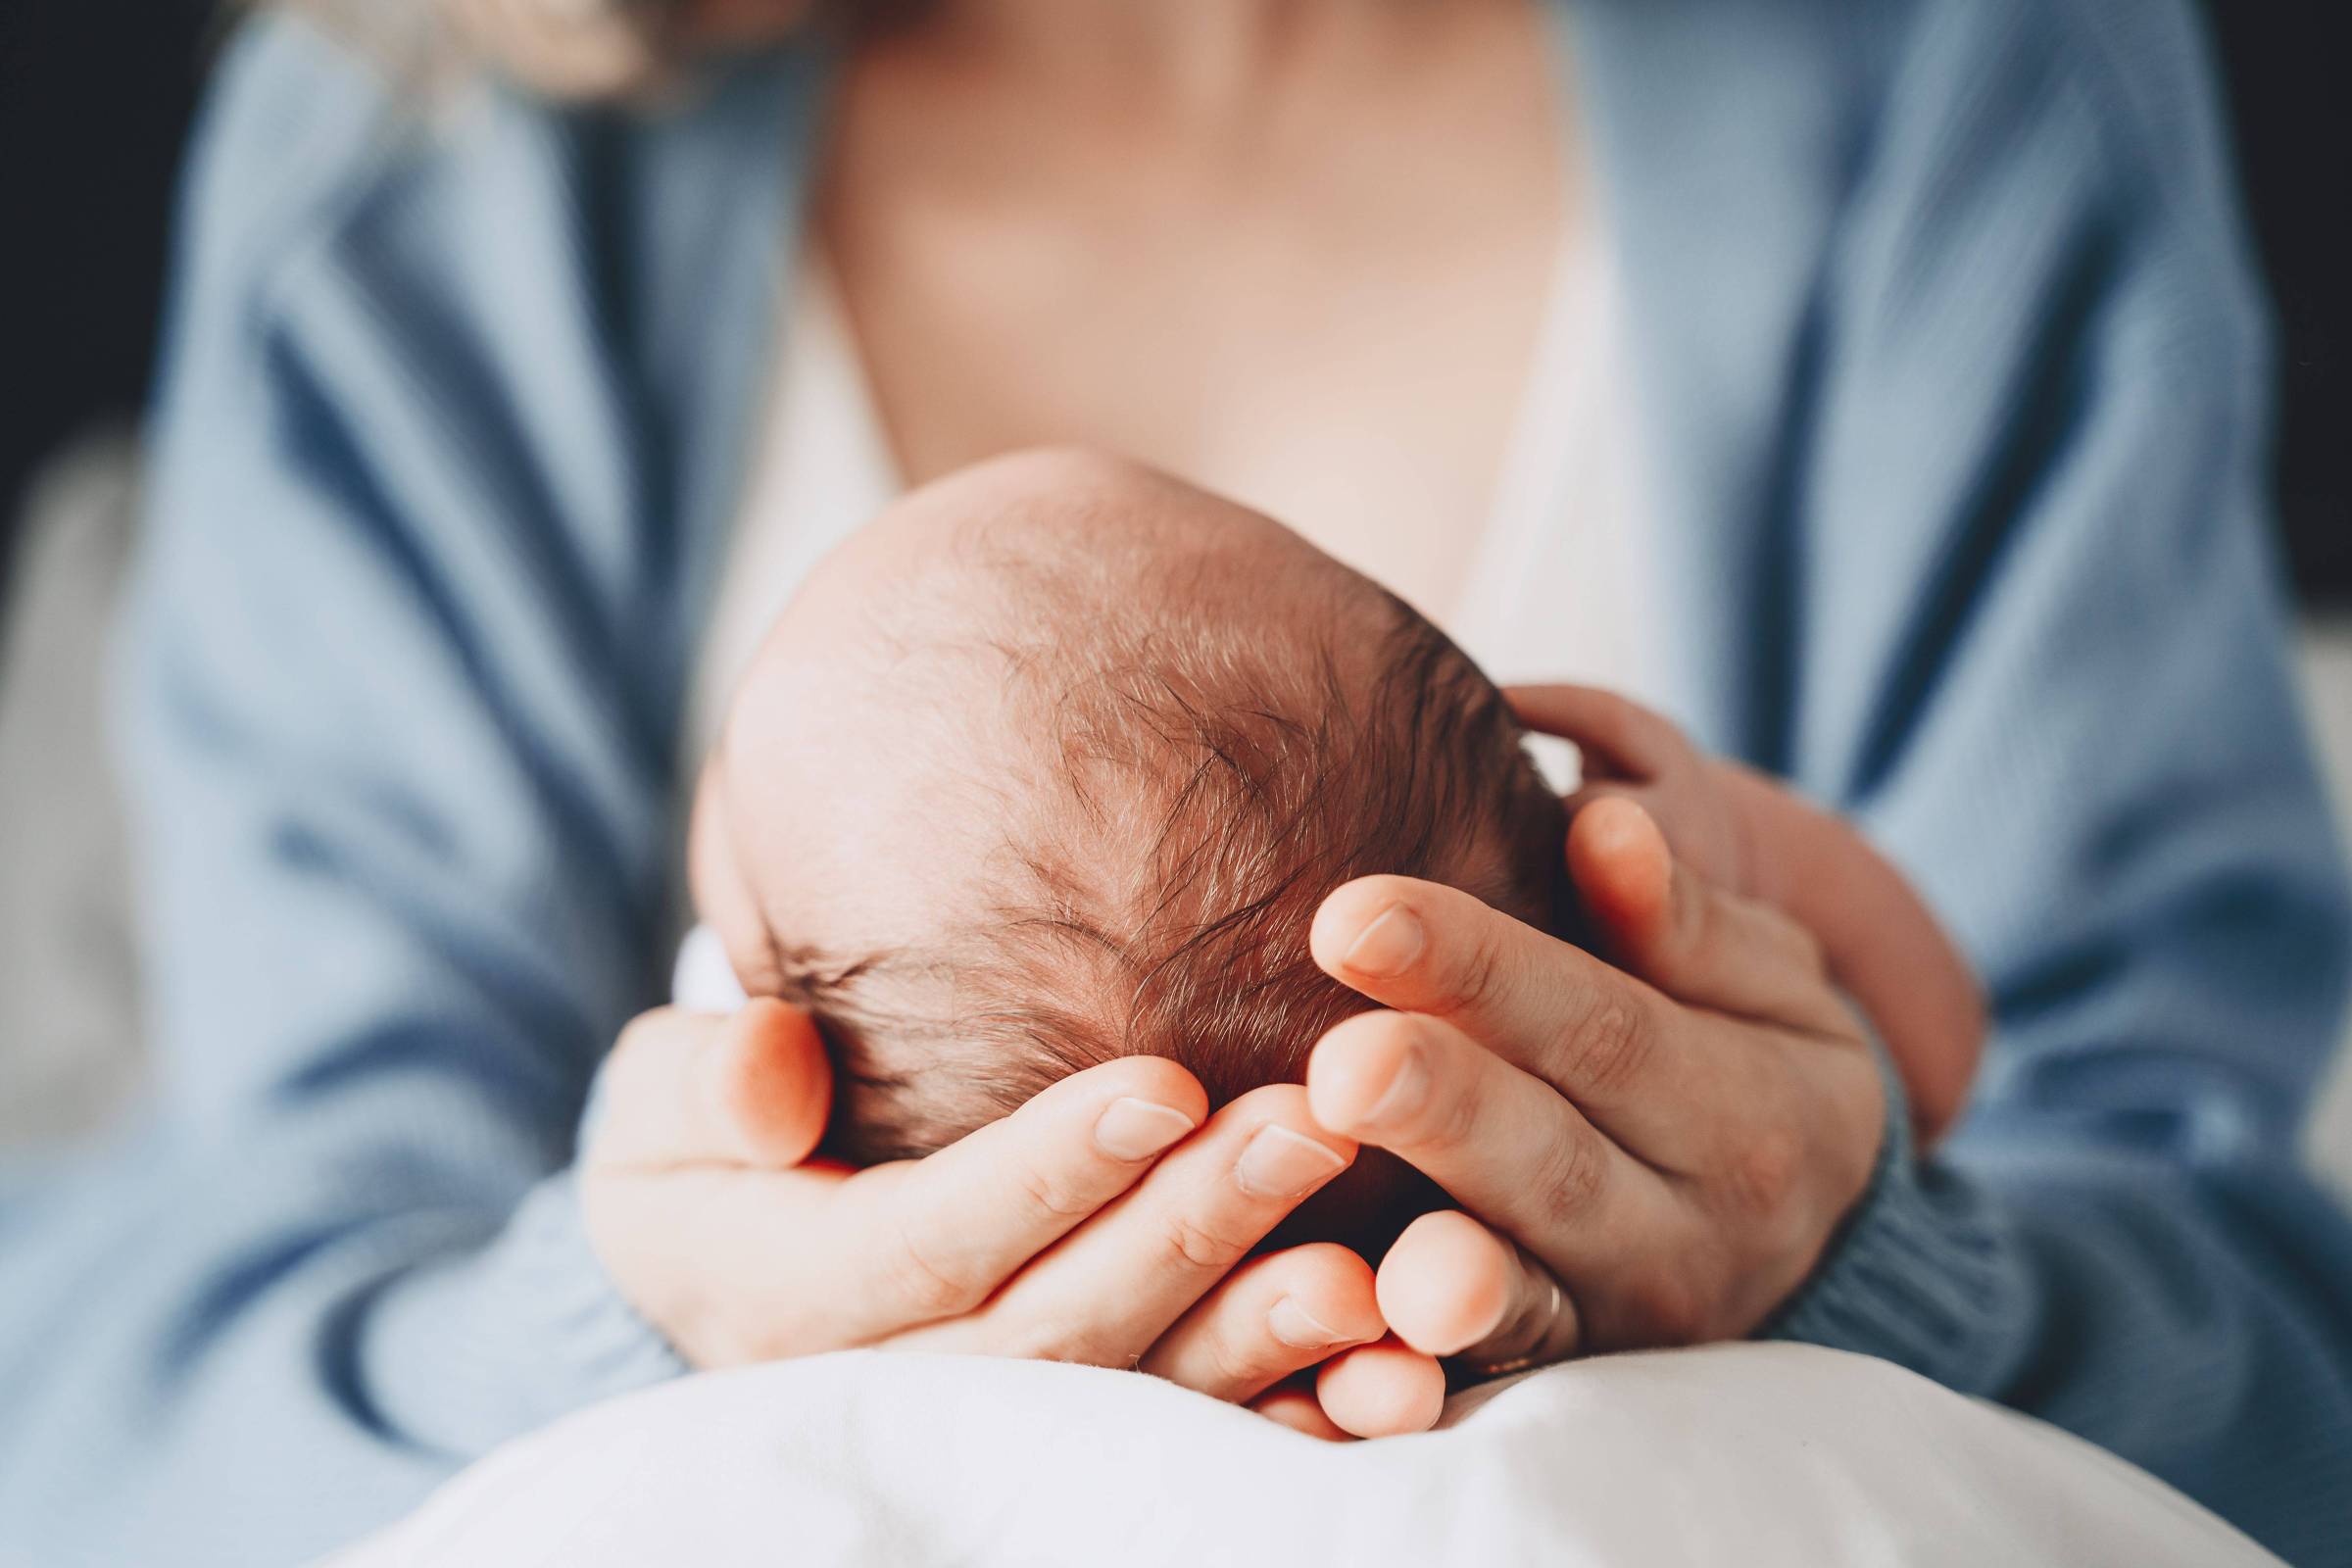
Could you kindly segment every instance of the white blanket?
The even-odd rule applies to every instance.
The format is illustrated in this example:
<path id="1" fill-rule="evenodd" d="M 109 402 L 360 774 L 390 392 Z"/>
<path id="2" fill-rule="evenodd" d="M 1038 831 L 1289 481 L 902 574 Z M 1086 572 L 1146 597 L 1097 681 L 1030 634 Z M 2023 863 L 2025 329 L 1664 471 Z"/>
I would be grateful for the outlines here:
<path id="1" fill-rule="evenodd" d="M 2198 1505 L 2123 1461 L 2043 1424 L 1962 1397 L 1880 1362 L 1802 1347 L 1746 1345 L 1576 1362 L 1456 1397 L 1440 1432 L 1368 1444 L 1323 1445 L 1152 1378 L 1064 1365 L 858 1351 L 694 1378 L 582 1413 L 495 1454 L 454 1481 L 405 1524 L 338 1560 L 337 1568 L 597 1568 L 644 1565 L 1280 1563 L 1286 1568 L 1395 1563 L 1854 1565 L 2118 1564 L 2213 1568 L 2276 1561 Z"/>

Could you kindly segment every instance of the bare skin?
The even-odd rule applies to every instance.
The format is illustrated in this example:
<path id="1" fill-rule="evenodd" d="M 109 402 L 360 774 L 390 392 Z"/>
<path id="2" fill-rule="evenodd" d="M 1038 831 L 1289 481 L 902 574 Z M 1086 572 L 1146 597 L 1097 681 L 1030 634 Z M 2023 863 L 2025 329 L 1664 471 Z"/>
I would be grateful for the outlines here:
<path id="1" fill-rule="evenodd" d="M 1345 1020 L 1316 1045 L 1306 1077 L 1316 1122 L 1396 1153 L 1447 1188 L 1466 1212 L 1429 1214 L 1407 1228 L 1381 1262 L 1378 1283 L 1382 1315 L 1407 1346 L 1480 1370 L 1539 1365 L 1585 1352 L 1738 1339 L 1751 1332 L 1806 1279 L 1865 1186 L 1881 1141 L 1886 1102 L 1859 1021 L 1834 986 L 1817 942 L 1778 911 L 1707 885 L 1673 858 L 1655 820 L 1633 800 L 1601 799 L 1571 819 L 1567 864 L 1615 964 L 1505 917 L 1454 890 L 1397 877 L 1369 877 L 1335 890 L 1316 916 L 1311 950 L 1326 971 L 1391 1009 Z"/>
<path id="2" fill-rule="evenodd" d="M 1559 685 L 1522 689 L 1514 701 L 1532 728 L 1574 738 L 1583 752 L 1585 786 L 1569 803 L 1572 811 L 1605 798 L 1639 802 L 1656 821 L 1686 871 L 1711 888 L 1785 914 L 1795 935 L 1819 944 L 1821 962 L 1880 1033 L 1902 1079 L 1915 1131 L 1924 1145 L 1939 1137 L 1959 1115 L 1982 1054 L 1987 1026 L 1985 1002 L 1966 958 L 1906 880 L 1852 827 L 1751 769 L 1700 755 L 1670 721 L 1613 694 L 1586 687 Z M 1620 921 L 1654 922 L 1666 911 L 1645 906 L 1616 912 Z"/>
<path id="3" fill-rule="evenodd" d="M 847 303 L 901 468 L 915 481 L 1017 443 L 1081 442 L 1134 455 L 1289 519 L 1318 544 L 1444 615 L 1467 519 L 1483 516 L 1524 378 L 1549 263 L 1574 212 L 1539 19 L 1525 0 L 1402 7 L 1360 0 L 950 0 L 852 58 L 826 174 L 819 234 L 849 278 Z M 1884 1114 L 1874 1071 L 1817 950 L 1788 939 L 1788 918 L 1675 866 L 1646 811 L 1619 801 L 1579 813 L 1570 869 L 1591 902 L 1625 912 L 1611 968 L 1444 890 L 1355 883 L 1333 894 L 1315 937 L 1335 975 L 1393 1008 L 1324 1042 L 1309 1074 L 1306 1133 L 1386 1146 L 1455 1188 L 1475 1215 L 1431 1216 L 1397 1243 L 1373 1283 L 1291 1253 L 1345 1329 L 1391 1325 L 1417 1354 L 1325 1377 L 1324 1400 L 1292 1384 L 1253 1396 L 1267 1413 L 1323 1436 L 1418 1422 L 1434 1354 L 1490 1362 L 1744 1333 L 1808 1272 L 1868 1177 Z M 1224 1170 L 1110 1160 L 1090 1140 L 1086 1074 L 941 1156 L 861 1176 L 799 1166 L 827 1095 L 787 1008 L 731 1021 L 650 1014 L 615 1058 L 652 1062 L 649 1106 L 718 1093 L 673 1143 L 633 1141 L 625 1118 L 678 1119 L 662 1109 L 616 1111 L 589 1154 L 591 1225 L 631 1297 L 711 1324 L 712 1357 L 827 1348 L 814 1294 L 857 1284 L 872 1306 L 857 1344 L 957 1318 L 877 1246 L 948 1201 L 977 1258 L 960 1287 L 988 1293 L 1069 1237 L 1117 1233 L 1147 1268 L 1167 1214 L 1216 1198 Z M 1238 1271 L 1167 1326 L 1162 1366 L 1202 1366 L 1183 1344 L 1252 1346 L 1272 1365 L 1263 1291 Z M 1703 1170 L 1654 1142 L 1650 1105 L 1674 1102 L 1697 1054 L 1732 1051 L 1741 1094 L 1717 1084 L 1693 1103 L 1720 1150 Z M 1374 976 L 1345 961 L 1360 930 L 1398 901 L 1412 905 L 1426 944 L 1405 970 Z M 685 20 L 721 43 L 799 22 L 800 5 L 713 0 Z M 733 1196 L 692 1255 L 662 1234 L 718 1184 Z M 708 1261 L 759 1250 L 780 1265 L 753 1290 Z M 1382 1103 L 1407 1061 L 1429 1074 L 1415 1109 Z M 1563 1149 L 1592 1155 L 1573 1188 L 1540 1180 Z M 1105 1094 L 1186 1111 L 1181 1083 Z M 1172 1206 L 1111 1201 L 1158 1181 Z M 1249 1399 L 1255 1374 L 1209 1391 Z"/>
<path id="4" fill-rule="evenodd" d="M 924 24 L 864 48 L 842 85 L 819 217 L 890 440 L 910 484 L 1012 448 L 1073 442 L 1137 459 L 1271 515 L 1442 619 L 1459 591 L 1470 533 L 1484 517 L 1521 394 L 1570 200 L 1543 18 L 1522 0 L 1396 6 L 1345 0 L 1102 5 L 1099 0 L 991 0 L 939 6 Z"/>
<path id="5" fill-rule="evenodd" d="M 767 1003 L 725 1024 L 670 1011 L 640 1022 L 610 1066 L 583 1185 L 593 1240 L 624 1295 L 697 1365 L 717 1366 L 853 1346 L 949 1349 L 1137 1367 L 1229 1400 L 1274 1396 L 1271 1413 L 1306 1426 L 1277 1385 L 1320 1365 L 1337 1391 L 1316 1420 L 1354 1437 L 1420 1428 L 1435 1419 L 1444 1382 L 1434 1359 L 1384 1340 L 1371 1266 L 1342 1247 L 1314 1243 L 1249 1256 L 1273 1229 L 1349 1166 L 1356 1146 L 1316 1126 L 1298 1084 L 1264 1086 L 1208 1116 L 1201 1089 L 1174 1062 L 1145 1058 L 1078 1075 L 935 1156 L 854 1172 L 808 1159 L 826 1119 L 824 1055 L 805 1015 Z M 1267 520 L 1124 463 L 1080 452 L 1038 452 L 982 465 L 910 496 L 825 559 L 777 621 L 747 675 L 699 788 L 691 851 L 697 905 L 751 995 L 780 990 L 785 947 L 851 953 L 921 951 L 988 890 L 1015 799 L 1060 799 L 1027 753 L 1028 712 L 1008 713 L 989 642 L 1001 588 L 982 561 L 1004 549 L 1049 548 L 1094 560 L 1122 542 L 1138 563 L 1160 563 L 1173 541 L 1216 542 L 1274 605 L 1307 604 L 1340 570 Z M 1098 546 L 1094 532 L 1124 517 L 1133 531 Z"/>
<path id="6" fill-rule="evenodd" d="M 1220 609 L 1247 595 L 1245 617 L 1275 626 L 1319 625 L 1340 596 L 1362 611 L 1378 608 L 1378 594 L 1268 519 L 1132 464 L 1082 451 L 1048 450 L 997 458 L 909 494 L 821 561 L 779 617 L 746 672 L 700 786 L 690 853 L 698 907 L 750 994 L 783 990 L 785 950 L 861 954 L 933 952 L 944 930 L 989 920 L 1009 820 L 1053 821 L 1054 833 L 1088 833 L 1085 814 L 1065 808 L 1061 755 L 1036 746 L 1044 715 L 1006 698 L 1003 559 L 1084 561 L 1185 597 L 1187 572 L 1224 563 L 1208 579 Z M 981 1306 L 873 1342 L 1133 1365 L 1253 1397 L 1284 1379 L 1382 1337 L 1367 1265 L 1341 1247 L 1309 1243 L 1226 1270 L 1353 1159 L 1353 1145 L 1317 1129 L 1296 1085 L 1261 1088 L 1238 1103 L 1281 1112 L 1256 1157 L 1289 1151 L 1312 1182 L 1269 1199 L 1262 1182 L 1231 1181 L 1254 1156 L 1217 1142 L 1227 1108 L 1100 1216 L 1110 1228 L 1131 1208 L 1163 1210 L 1153 1233 L 1178 1237 L 1176 1253 L 1123 1284 L 1120 1270 L 1137 1266 L 1132 1245 L 1078 1233 L 997 1286 Z M 1417 1429 L 1435 1418 L 1444 1381 L 1433 1359 L 1391 1345 L 1324 1375 L 1337 1394 L 1322 1406 L 1342 1429 L 1359 1436 Z M 952 1013 L 954 980 L 897 980 L 899 1007 Z M 1062 847 L 1089 863 L 1119 863 L 1123 845 L 1080 837 Z M 1155 1194 L 1178 1181 L 1197 1181 L 1199 1197 L 1172 1201 Z M 1308 1294 L 1348 1313 L 1338 1322 L 1304 1309 Z M 1051 635 L 1052 595 L 1023 609 Z"/>
<path id="7" fill-rule="evenodd" d="M 1559 121 L 1537 10 L 1522 0 L 1408 8 L 1346 0 L 1118 6 L 1054 0 L 955 0 L 855 52 L 843 86 L 818 224 L 853 285 L 847 301 L 903 472 L 914 481 L 1011 444 L 1078 440 L 1143 457 L 1287 516 L 1333 553 L 1432 605 L 1448 592 L 1463 520 L 1484 515 L 1566 216 Z M 790 1024 L 768 1007 L 755 1020 L 649 1013 L 618 1054 L 672 1087 L 618 1097 L 587 1157 L 590 1222 L 625 1292 L 684 1333 L 698 1359 L 825 1348 L 838 1340 L 778 1330 L 808 1320 L 793 1280 L 865 1279 L 875 1307 L 863 1343 L 940 1319 L 834 1214 L 867 1212 L 885 1233 L 906 1227 L 945 1188 L 1002 1196 L 998 1207 L 956 1210 L 1001 1280 L 1067 1235 L 1102 1229 L 1150 1252 L 1152 1213 L 1041 1213 L 1037 1173 L 1085 1171 L 1054 1192 L 1101 1209 L 1152 1167 L 1112 1165 L 1057 1113 L 1023 1111 L 983 1144 L 875 1182 L 798 1168 L 828 1092 Z M 1228 1360 L 1311 1365 L 1267 1325 L 1261 1272 L 1255 1290 L 1220 1290 L 1192 1304 L 1154 1352 L 1182 1378 L 1211 1345 Z M 787 32 L 806 19 L 800 0 L 695 0 L 672 19 L 682 36 L 713 51 Z M 1286 1253 L 1345 1345 L 1377 1320 L 1369 1272 L 1351 1258 Z M 600 32 L 594 51 L 538 75 L 580 91 L 633 71 L 626 44 Z M 1348 1415 L 1348 1430 L 1378 1432 L 1383 1409 L 1422 1422 L 1435 1366 L 1409 1369 L 1410 1398 L 1385 1392 Z M 631 1122 L 712 1091 L 718 1103 L 646 1157 Z M 689 1255 L 674 1246 L 675 1215 L 709 1202 L 717 1184 L 737 1219 Z M 742 1288 L 708 1261 L 757 1250 L 793 1263 L 767 1290 Z M 1326 1436 L 1340 1431 L 1308 1396 L 1286 1390 L 1261 1401 L 1273 1415 Z M 513 0 L 458 0 L 497 36 L 529 32 Z M 1203 1205 L 1219 1202 L 1221 1175 L 1152 1171 Z M 1153 1102 L 1183 1111 L 1182 1084 Z"/>
<path id="8" fill-rule="evenodd" d="M 1335 892 L 1315 926 L 1313 953 L 1333 975 L 1396 1008 L 1344 1023 L 1317 1048 L 1306 1091 L 1263 1089 L 1181 1140 L 1138 1186 L 1031 1260 L 979 1268 L 987 1288 L 919 1298 L 930 1317 L 843 1320 L 840 1292 L 813 1322 L 771 1302 L 750 1353 L 705 1322 L 706 1303 L 662 1295 L 677 1268 L 645 1268 L 638 1304 L 692 1352 L 719 1362 L 802 1344 L 929 1347 L 1135 1365 L 1262 1405 L 1298 1426 L 1368 1435 L 1422 1427 L 1438 1415 L 1441 1355 L 1480 1364 L 1745 1332 L 1800 1280 L 1875 1152 L 1875 1071 L 1832 975 L 1894 1001 L 1881 1026 L 1910 1053 L 1973 1057 L 1966 1014 L 1936 1016 L 1915 968 L 1966 973 L 1923 909 L 1896 902 L 1829 946 L 1756 895 L 1787 877 L 1778 835 L 1800 805 L 1758 780 L 1737 795 L 1661 719 L 1600 692 L 1540 687 L 1515 694 L 1528 721 L 1581 740 L 1600 779 L 1580 800 L 1566 863 L 1615 968 L 1443 889 L 1382 876 Z M 1054 810 L 1056 754 L 1033 755 L 1039 716 L 1008 699 L 1000 666 L 1001 561 L 1056 557 L 1187 591 L 1182 563 L 1206 550 L 1232 566 L 1194 591 L 1251 596 L 1245 617 L 1281 626 L 1330 613 L 1331 564 L 1266 519 L 1114 459 L 1054 451 L 998 459 L 912 494 L 823 561 L 777 622 L 747 675 L 703 781 L 692 843 L 698 905 L 752 993 L 782 989 L 784 951 L 931 952 L 943 927 L 986 916 L 1006 817 Z M 1240 1265 L 1243 1255 L 1354 1155 L 1333 1130 L 1387 1144 L 1482 1215 L 1534 1200 L 1546 1225 L 1508 1241 L 1463 1213 L 1432 1215 L 1406 1232 L 1365 1298 L 1365 1269 L 1341 1249 L 1307 1246 Z M 1888 871 L 1850 831 L 1825 817 L 1794 844 L 1828 883 L 1859 896 Z M 950 1229 L 905 1249 L 917 1279 L 969 1278 L 969 1204 L 956 1203 Z M 1429 923 L 1499 921 L 1486 942 L 1429 975 Z M 1306 1161 L 1295 1191 L 1249 1180 L 1250 1161 L 1278 1149 Z M 931 1180 L 919 1160 L 847 1178 L 851 1197 Z M 1311 1409 L 1281 1382 L 1325 1360 Z M 1470 1030 L 1481 1023 L 1519 1034 L 1506 1055 Z M 952 1009 L 952 978 L 938 997 L 898 1005 Z M 1347 1313 L 1344 1328 L 1305 1306 L 1313 1298 Z M 1620 1250 L 1653 1255 L 1622 1277 Z M 1116 844 L 1082 852 L 1115 863 Z"/>

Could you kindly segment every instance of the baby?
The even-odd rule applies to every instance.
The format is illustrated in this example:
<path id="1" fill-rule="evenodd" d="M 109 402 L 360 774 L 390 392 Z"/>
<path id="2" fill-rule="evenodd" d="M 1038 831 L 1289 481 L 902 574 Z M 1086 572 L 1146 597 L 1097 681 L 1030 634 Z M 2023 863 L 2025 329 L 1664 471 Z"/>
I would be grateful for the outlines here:
<path id="1" fill-rule="evenodd" d="M 1306 949 L 1310 919 L 1325 894 L 1358 875 L 1393 872 L 1450 884 L 1530 924 L 1565 936 L 1574 929 L 1563 865 L 1564 808 L 1537 772 L 1501 693 L 1449 640 L 1400 600 L 1269 519 L 1162 476 L 1106 459 L 1035 453 L 982 465 L 911 494 L 826 558 L 782 614 L 746 674 L 699 786 L 690 848 L 697 902 L 747 991 L 803 1003 L 818 1022 L 839 1069 L 828 1152 L 858 1164 L 927 1152 L 1010 1110 L 1055 1079 L 1122 1054 L 1165 1054 L 1194 1072 L 1216 1104 L 1267 1082 L 1297 1081 L 1319 1035 L 1368 1003 L 1316 968 Z M 1369 1151 L 1320 1211 L 1321 1232 L 1352 1240 L 1396 1227 L 1437 1196 Z"/>

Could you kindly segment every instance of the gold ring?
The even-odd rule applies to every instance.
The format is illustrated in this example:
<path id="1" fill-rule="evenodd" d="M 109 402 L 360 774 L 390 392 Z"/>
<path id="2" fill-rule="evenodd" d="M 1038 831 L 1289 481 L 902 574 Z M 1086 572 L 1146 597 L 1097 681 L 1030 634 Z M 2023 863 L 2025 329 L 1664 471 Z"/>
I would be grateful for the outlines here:
<path id="1" fill-rule="evenodd" d="M 1548 1293 L 1548 1301 L 1534 1339 L 1535 1348 L 1522 1354 L 1490 1362 L 1465 1363 L 1467 1369 L 1479 1378 L 1493 1378 L 1509 1375 L 1536 1367 L 1544 1362 L 1542 1348 L 1548 1339 L 1566 1304 L 1564 1294 L 1556 1279 L 1546 1270 L 1544 1277 Z"/>

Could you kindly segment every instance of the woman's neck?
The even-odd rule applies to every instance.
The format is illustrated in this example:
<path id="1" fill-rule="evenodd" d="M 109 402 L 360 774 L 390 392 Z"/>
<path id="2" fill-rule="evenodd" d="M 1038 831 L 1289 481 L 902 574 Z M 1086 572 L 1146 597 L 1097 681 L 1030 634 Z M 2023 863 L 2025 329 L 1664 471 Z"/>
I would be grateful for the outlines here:
<path id="1" fill-rule="evenodd" d="M 916 12 L 913 26 L 933 40 L 1000 73 L 1014 73 L 1058 88 L 1081 88 L 1216 112 L 1267 89 L 1308 59 L 1323 63 L 1388 40 L 1419 24 L 1431 7 L 1408 0 L 941 0 Z"/>

